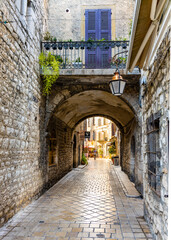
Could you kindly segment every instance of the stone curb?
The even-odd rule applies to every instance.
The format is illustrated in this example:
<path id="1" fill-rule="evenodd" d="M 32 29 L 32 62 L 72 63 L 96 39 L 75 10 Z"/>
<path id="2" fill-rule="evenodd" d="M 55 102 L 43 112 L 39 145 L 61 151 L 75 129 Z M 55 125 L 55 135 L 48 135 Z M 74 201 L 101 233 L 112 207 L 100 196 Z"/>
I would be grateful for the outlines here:
<path id="1" fill-rule="evenodd" d="M 139 198 L 143 197 L 141 195 L 136 189 L 133 184 L 129 179 L 127 175 L 116 166 L 113 166 L 112 171 L 115 171 L 117 177 L 119 182 L 120 182 L 121 186 L 126 197 L 131 198 Z M 131 193 L 131 191 L 127 188 L 126 184 L 124 184 L 123 180 L 119 173 L 119 172 L 123 174 L 121 175 L 125 175 L 126 180 L 130 187 L 133 189 L 134 193 L 135 194 Z"/>

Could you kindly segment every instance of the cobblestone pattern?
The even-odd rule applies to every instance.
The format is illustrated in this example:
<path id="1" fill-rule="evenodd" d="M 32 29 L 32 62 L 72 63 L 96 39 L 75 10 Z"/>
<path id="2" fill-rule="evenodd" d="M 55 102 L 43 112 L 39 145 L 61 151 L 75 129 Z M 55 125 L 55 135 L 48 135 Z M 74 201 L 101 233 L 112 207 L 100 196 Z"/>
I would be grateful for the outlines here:
<path id="1" fill-rule="evenodd" d="M 99 159 L 95 161 L 93 160 L 89 161 L 89 165 L 83 169 L 79 170 L 74 170 L 68 174 L 41 197 L 17 214 L 7 225 L 0 229 L 0 239 L 7 240 L 14 240 L 18 239 L 27 240 L 45 240 L 49 239 L 62 240 L 105 240 L 114 239 L 118 240 L 153 239 L 148 226 L 143 217 L 143 201 L 141 198 L 137 199 L 128 198 L 125 195 L 115 172 L 112 168 L 111 161 Z"/>
<path id="2" fill-rule="evenodd" d="M 39 142 L 40 132 L 40 127 L 39 108 L 41 103 L 40 86 L 39 71 L 38 56 L 41 48 L 39 48 L 43 25 L 43 15 L 45 11 L 43 7 L 43 1 L 38 0 L 34 3 L 35 7 L 35 21 L 24 17 L 20 13 L 17 7 L 19 1 L 10 0 L 0 1 L 0 19 L 6 21 L 13 21 L 5 24 L 0 23 L 0 60 L 1 64 L 0 69 L 0 118 L 0 226 L 15 214 L 23 204 L 29 203 L 32 198 L 40 193 L 43 185 L 42 170 L 40 164 L 40 146 Z"/>
<path id="3" fill-rule="evenodd" d="M 156 240 L 157 239 L 167 240 L 167 231 L 168 209 L 168 199 L 163 196 L 168 194 L 168 143 L 168 127 L 169 97 L 170 65 L 169 41 L 170 37 L 170 31 L 168 31 L 157 52 L 154 62 L 150 68 L 147 77 L 147 87 L 143 102 L 143 127 L 142 132 L 146 133 L 146 121 L 149 116 L 153 113 L 154 114 L 160 110 L 161 110 L 160 124 L 159 137 L 159 145 L 161 153 L 160 163 L 161 167 L 160 169 L 161 177 L 161 197 L 159 197 L 153 192 L 148 183 L 147 162 L 147 156 L 145 152 L 147 151 L 147 135 L 145 134 L 143 136 L 143 147 L 145 166 L 145 183 L 144 187 L 145 209 L 146 218 L 151 225 L 156 236 Z"/>
<path id="4" fill-rule="evenodd" d="M 129 39 L 129 35 L 131 19 L 133 15 L 134 6 L 135 2 L 134 0 L 124 0 L 119 2 L 116 0 L 106 0 L 105 2 L 102 0 L 94 0 L 92 1 L 86 0 L 83 2 L 75 0 L 71 2 L 66 0 L 61 2 L 54 0 L 49 0 L 49 14 L 50 18 L 48 22 L 49 28 L 52 35 L 56 36 L 58 40 L 67 40 L 72 39 L 73 41 L 77 41 L 81 40 L 81 26 L 84 25 L 83 20 L 83 16 L 81 15 L 81 11 L 83 7 L 87 9 L 91 9 L 93 7 L 97 9 L 101 8 L 102 9 L 110 8 L 115 6 L 115 10 L 112 13 L 112 17 L 115 21 L 114 31 L 115 31 L 116 38 L 125 38 Z M 56 26 L 56 22 L 58 22 L 58 27 Z M 69 8 L 69 12 L 65 11 Z M 116 39 L 111 39 L 114 40 Z"/>

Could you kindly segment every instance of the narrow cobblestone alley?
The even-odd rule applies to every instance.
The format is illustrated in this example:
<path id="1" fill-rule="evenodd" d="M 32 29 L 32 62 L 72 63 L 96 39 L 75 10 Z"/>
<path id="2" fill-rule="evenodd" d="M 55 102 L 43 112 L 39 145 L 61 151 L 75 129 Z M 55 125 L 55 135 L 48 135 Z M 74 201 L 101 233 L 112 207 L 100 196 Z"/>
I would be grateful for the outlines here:
<path id="1" fill-rule="evenodd" d="M 34 240 L 38 239 L 83 240 L 123 239 L 153 239 L 149 229 L 143 218 L 143 200 L 139 198 L 129 198 L 125 196 L 111 161 L 103 159 L 98 159 L 97 161 L 89 160 L 88 166 L 84 168 L 79 168 L 75 169 L 69 173 L 48 191 L 36 201 L 35 201 L 22 210 L 7 223 L 0 231 L 0 239 L 6 240 L 21 239 L 34 239 Z"/>

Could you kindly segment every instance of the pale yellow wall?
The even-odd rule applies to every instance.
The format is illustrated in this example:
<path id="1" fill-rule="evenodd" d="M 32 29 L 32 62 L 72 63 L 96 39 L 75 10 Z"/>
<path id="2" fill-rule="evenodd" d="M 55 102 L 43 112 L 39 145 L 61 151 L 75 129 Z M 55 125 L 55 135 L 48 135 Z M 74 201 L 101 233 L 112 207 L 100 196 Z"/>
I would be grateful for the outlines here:
<path id="1" fill-rule="evenodd" d="M 57 0 L 48 0 L 48 25 L 50 33 L 54 36 L 59 40 L 67 40 L 71 39 L 75 41 L 85 40 L 85 18 L 84 14 L 86 9 L 111 9 L 112 13 L 111 17 L 112 19 L 112 40 L 115 40 L 117 38 L 129 38 L 129 31 L 130 31 L 129 27 L 130 19 L 132 19 L 135 0 L 124 0 L 120 1 L 116 0 L 86 0 L 82 1 L 78 0 L 71 0 L 73 1 L 65 0 L 61 1 Z M 65 11 L 69 8 L 69 12 Z"/>

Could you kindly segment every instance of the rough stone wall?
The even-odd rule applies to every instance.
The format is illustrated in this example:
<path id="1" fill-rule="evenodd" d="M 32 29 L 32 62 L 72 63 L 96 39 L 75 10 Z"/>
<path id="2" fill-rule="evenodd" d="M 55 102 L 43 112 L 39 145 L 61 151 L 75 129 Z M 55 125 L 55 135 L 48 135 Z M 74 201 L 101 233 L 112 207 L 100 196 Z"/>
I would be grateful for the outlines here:
<path id="1" fill-rule="evenodd" d="M 65 123 L 53 116 L 49 123 L 47 141 L 46 140 L 47 146 L 46 144 L 47 150 L 47 155 L 46 153 L 47 159 L 47 169 L 48 167 L 47 176 L 47 187 L 51 186 L 55 183 L 73 168 L 73 158 L 72 153 L 73 155 L 72 146 L 72 129 L 68 127 Z M 48 145 L 49 143 L 48 138 L 50 137 L 52 129 L 55 129 L 56 135 L 56 153 L 55 162 L 54 164 L 49 166 L 48 159 Z"/>
<path id="2" fill-rule="evenodd" d="M 44 186 L 43 168 L 40 157 L 40 140 L 41 136 L 40 131 L 42 124 L 39 114 L 42 102 L 40 88 L 38 56 L 40 51 L 40 43 L 43 25 L 43 15 L 45 11 L 42 0 L 38 0 L 34 2 L 34 8 L 29 8 L 26 16 L 22 15 L 18 8 L 20 1 L 9 0 L 4 1 L 0 1 L 0 17 L 2 21 L 14 21 L 4 24 L 0 24 L 0 113 L 0 226 L 15 214 L 22 206 L 30 201 L 34 197 L 40 194 Z"/>
<path id="3" fill-rule="evenodd" d="M 169 95 L 170 73 L 170 47 L 169 49 L 170 41 L 170 31 L 168 31 L 163 40 L 157 52 L 155 59 L 148 72 L 143 74 L 147 74 L 147 85 L 143 90 L 144 93 L 143 98 L 143 126 L 142 130 L 143 136 L 143 142 L 144 164 L 144 192 L 145 212 L 145 216 L 148 222 L 150 223 L 156 239 L 160 239 L 164 240 L 168 239 L 167 235 L 168 207 L 168 199 L 166 195 L 168 195 L 168 158 L 169 160 L 168 151 L 168 129 Z M 161 110 L 161 113 L 159 125 L 159 148 L 161 152 L 160 162 L 160 166 L 161 196 L 157 195 L 148 184 L 148 175 L 147 168 L 148 170 L 147 153 L 147 134 L 146 136 L 147 128 L 146 121 L 149 116 L 156 113 Z"/>
<path id="4" fill-rule="evenodd" d="M 113 31 L 113 35 L 117 38 L 122 37 L 129 39 L 130 24 L 133 14 L 135 0 L 124 0 L 120 1 L 114 0 L 105 0 L 107 1 L 99 0 L 92 0 L 94 1 L 85 0 L 82 2 L 77 0 L 69 1 L 49 0 L 49 11 L 48 24 L 50 33 L 54 36 L 59 40 L 67 40 L 71 39 L 74 41 L 84 40 L 85 24 L 84 21 L 84 9 L 89 9 L 93 8 L 97 9 L 102 8 L 100 9 L 112 8 L 112 18 L 114 22 Z M 69 12 L 65 12 L 68 8 Z M 113 37 L 112 40 L 116 40 Z"/>
<path id="5" fill-rule="evenodd" d="M 121 157 L 121 162 L 122 170 L 127 173 L 127 174 L 131 181 L 135 182 L 135 186 L 139 192 L 143 195 L 143 168 L 142 147 L 142 141 L 141 126 L 141 122 L 139 122 L 135 119 L 133 119 L 129 126 L 127 126 L 122 134 L 123 139 L 121 143 L 122 152 Z M 135 139 L 135 155 L 133 159 L 130 158 L 132 158 L 131 147 L 131 142 L 133 136 Z"/>

